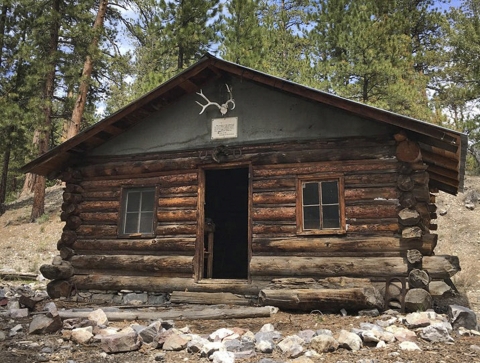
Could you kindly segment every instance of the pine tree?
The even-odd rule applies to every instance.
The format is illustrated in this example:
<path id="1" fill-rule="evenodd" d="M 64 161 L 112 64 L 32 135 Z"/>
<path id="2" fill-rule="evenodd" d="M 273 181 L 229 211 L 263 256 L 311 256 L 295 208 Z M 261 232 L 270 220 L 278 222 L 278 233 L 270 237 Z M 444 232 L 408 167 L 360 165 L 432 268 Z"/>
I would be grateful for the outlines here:
<path id="1" fill-rule="evenodd" d="M 263 42 L 262 31 L 260 27 L 258 16 L 259 8 L 259 0 L 232 0 L 225 5 L 229 15 L 225 17 L 225 22 L 223 30 L 222 42 L 220 49 L 222 57 L 226 60 L 249 67 L 261 69 L 261 64 L 264 58 L 265 46 Z"/>

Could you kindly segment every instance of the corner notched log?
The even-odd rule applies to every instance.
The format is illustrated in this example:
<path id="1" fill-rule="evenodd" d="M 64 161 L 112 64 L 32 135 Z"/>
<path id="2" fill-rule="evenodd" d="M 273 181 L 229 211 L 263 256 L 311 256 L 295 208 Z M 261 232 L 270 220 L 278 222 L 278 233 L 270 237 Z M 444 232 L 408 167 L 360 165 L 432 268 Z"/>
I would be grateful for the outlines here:
<path id="1" fill-rule="evenodd" d="M 322 312 L 337 312 L 342 309 L 357 311 L 362 309 L 383 308 L 383 297 L 376 288 L 371 287 L 339 289 L 305 289 L 283 290 L 285 289 L 273 290 L 265 289 L 261 291 L 259 295 L 262 305 L 272 305 L 287 310 L 301 310 L 306 311 L 319 310 Z"/>

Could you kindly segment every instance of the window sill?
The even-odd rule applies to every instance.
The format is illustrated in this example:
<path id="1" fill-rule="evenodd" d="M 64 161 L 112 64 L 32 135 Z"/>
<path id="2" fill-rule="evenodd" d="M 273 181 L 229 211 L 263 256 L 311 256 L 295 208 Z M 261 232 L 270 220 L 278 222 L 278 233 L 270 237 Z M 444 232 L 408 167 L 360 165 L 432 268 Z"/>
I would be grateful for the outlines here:
<path id="1" fill-rule="evenodd" d="M 336 230 L 333 229 L 329 230 L 315 230 L 299 231 L 298 230 L 297 235 L 307 235 L 305 236 L 312 235 L 336 235 L 345 234 L 348 232 L 344 229 L 338 229 Z"/>

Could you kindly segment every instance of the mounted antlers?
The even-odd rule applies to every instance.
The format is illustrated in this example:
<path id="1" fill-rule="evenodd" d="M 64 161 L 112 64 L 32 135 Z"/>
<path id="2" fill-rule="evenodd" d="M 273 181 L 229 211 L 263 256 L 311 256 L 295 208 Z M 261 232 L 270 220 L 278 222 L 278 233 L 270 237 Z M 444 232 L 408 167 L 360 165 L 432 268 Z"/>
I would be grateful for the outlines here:
<path id="1" fill-rule="evenodd" d="M 208 106 L 212 105 L 217 106 L 223 116 L 224 115 L 228 112 L 228 105 L 232 103 L 232 111 L 235 107 L 235 102 L 233 98 L 232 91 L 232 90 L 226 83 L 225 85 L 230 96 L 230 97 L 226 102 L 221 105 L 215 102 L 211 102 L 203 93 L 202 90 L 196 94 L 204 98 L 208 103 L 205 105 L 201 104 L 201 103 L 197 101 L 195 102 L 203 108 L 199 114 L 201 114 L 205 111 Z"/>

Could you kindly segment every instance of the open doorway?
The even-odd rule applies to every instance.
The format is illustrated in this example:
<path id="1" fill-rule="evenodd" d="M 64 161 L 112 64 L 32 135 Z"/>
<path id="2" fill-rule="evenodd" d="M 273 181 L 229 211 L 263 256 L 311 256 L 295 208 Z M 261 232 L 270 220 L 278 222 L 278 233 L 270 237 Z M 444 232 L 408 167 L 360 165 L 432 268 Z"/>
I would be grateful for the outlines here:
<path id="1" fill-rule="evenodd" d="M 241 168 L 205 170 L 205 206 L 204 214 L 206 219 L 205 228 L 204 250 L 206 251 L 206 258 L 204 259 L 203 276 L 207 278 L 222 279 L 248 279 L 248 227 L 249 185 L 248 180 L 249 170 L 246 166 Z M 210 247 L 207 233 L 211 224 L 214 224 L 214 231 L 210 233 Z"/>

